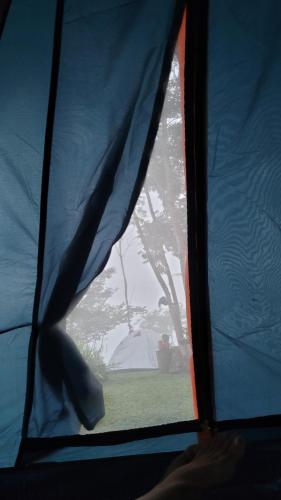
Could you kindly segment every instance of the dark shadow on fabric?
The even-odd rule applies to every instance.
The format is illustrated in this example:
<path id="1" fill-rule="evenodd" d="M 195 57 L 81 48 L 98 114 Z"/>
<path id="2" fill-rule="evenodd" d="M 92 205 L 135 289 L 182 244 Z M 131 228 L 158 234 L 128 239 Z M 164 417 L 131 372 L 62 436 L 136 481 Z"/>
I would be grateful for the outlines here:
<path id="1" fill-rule="evenodd" d="M 115 457 L 77 462 L 63 463 L 49 463 L 34 465 L 14 471 L 14 469 L 0 471 L 1 493 L 1 500 L 14 499 L 26 500 L 37 499 L 43 500 L 53 498 L 64 500 L 76 499 L 83 500 L 131 500 L 137 498 L 147 492 L 160 481 L 171 461 L 176 457 L 177 453 L 158 453 L 135 456 Z M 280 498 L 281 440 L 247 443 L 245 456 L 238 464 L 235 475 L 232 481 L 221 486 L 205 489 L 204 494 L 204 500 L 240 500 L 263 499 L 270 500 Z"/>
<path id="2" fill-rule="evenodd" d="M 104 408 L 103 391 L 102 386 L 83 359 L 73 340 L 58 327 L 53 327 L 41 332 L 39 336 L 38 350 L 41 369 L 47 381 L 58 398 L 62 399 L 63 383 L 65 386 L 69 397 L 79 419 L 86 429 L 92 430 L 97 422 L 104 416 Z"/>
<path id="3" fill-rule="evenodd" d="M 119 138 L 114 142 L 98 183 L 87 204 L 81 221 L 74 237 L 70 245 L 67 250 L 60 268 L 60 272 L 53 290 L 43 322 L 44 326 L 50 326 L 61 321 L 69 309 L 82 275 L 96 234 L 103 214 L 113 189 L 115 176 L 116 176 L 130 127 L 133 110 L 129 109 L 128 115 Z"/>
<path id="4" fill-rule="evenodd" d="M 11 1 L 13 0 L 1 0 L 0 7 L 0 39 L 1 39 L 4 29 L 8 14 L 11 5 Z"/>

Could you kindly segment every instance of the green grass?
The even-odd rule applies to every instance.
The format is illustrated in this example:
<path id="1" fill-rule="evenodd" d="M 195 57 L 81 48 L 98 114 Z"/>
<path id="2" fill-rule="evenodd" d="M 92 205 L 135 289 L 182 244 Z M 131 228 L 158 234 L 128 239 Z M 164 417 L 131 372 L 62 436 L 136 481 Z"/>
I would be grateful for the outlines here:
<path id="1" fill-rule="evenodd" d="M 156 372 L 129 372 L 125 373 L 120 373 L 110 374 L 108 381 L 104 382 L 105 412 L 105 416 L 97 425 L 94 432 L 105 432 L 115 430 L 150 426 L 185 420 L 189 420 L 193 418 L 193 411 L 191 385 L 187 374 L 163 374 Z"/>

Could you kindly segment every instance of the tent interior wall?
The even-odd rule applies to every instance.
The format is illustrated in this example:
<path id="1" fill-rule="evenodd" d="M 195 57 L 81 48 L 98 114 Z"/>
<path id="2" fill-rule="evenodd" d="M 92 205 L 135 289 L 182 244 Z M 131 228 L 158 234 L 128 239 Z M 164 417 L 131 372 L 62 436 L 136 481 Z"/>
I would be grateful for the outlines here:
<path id="1" fill-rule="evenodd" d="M 205 498 L 281 498 L 281 409 L 280 388 L 281 366 L 281 202 L 281 117 L 281 31 L 281 2 L 275 0 L 101 0 L 1 0 L 0 9 L 0 353 L 0 499 L 88 498 L 122 500 L 140 497 L 160 480 L 169 462 L 187 446 L 226 430 L 235 430 L 246 440 L 246 451 L 231 482 L 206 492 Z M 187 201 L 187 237 L 182 276 L 185 288 L 184 322 L 175 295 L 176 272 L 168 274 L 165 282 L 163 269 L 173 258 L 164 254 L 152 267 L 163 290 L 157 313 L 163 319 L 169 308 L 174 338 L 172 348 L 167 337 L 145 326 L 139 331 L 133 326 L 124 277 L 128 330 L 111 353 L 112 373 L 125 386 L 123 375 L 115 372 L 141 369 L 151 385 L 172 350 L 177 360 L 190 347 L 188 367 L 183 374 L 168 363 L 159 380 L 163 387 L 168 379 L 166 402 L 176 392 L 185 398 L 175 384 L 184 381 L 191 411 L 164 419 L 160 405 L 152 423 L 143 423 L 147 415 L 134 415 L 135 421 L 98 431 L 108 412 L 104 381 L 85 359 L 69 333 L 65 333 L 67 318 L 104 272 L 111 277 L 110 254 L 134 217 L 139 238 L 143 227 L 133 214 L 147 177 L 159 130 L 175 54 L 177 59 L 173 92 L 179 96 L 176 122 L 184 173 L 185 193 L 176 200 L 186 209 L 182 199 Z M 152 224 L 157 219 L 150 205 L 154 195 L 159 213 L 164 202 L 152 189 L 152 199 L 148 192 L 139 212 L 148 210 Z M 120 407 L 127 400 L 118 394 Z"/>

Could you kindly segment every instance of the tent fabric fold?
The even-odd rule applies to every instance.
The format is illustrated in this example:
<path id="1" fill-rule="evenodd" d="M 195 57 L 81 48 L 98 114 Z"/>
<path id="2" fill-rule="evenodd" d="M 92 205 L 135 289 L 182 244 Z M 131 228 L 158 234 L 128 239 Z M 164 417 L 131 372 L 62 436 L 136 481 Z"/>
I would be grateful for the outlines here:
<path id="1" fill-rule="evenodd" d="M 89 430 L 93 429 L 95 425 L 104 415 L 104 408 L 103 393 L 101 384 L 91 371 L 81 355 L 72 339 L 63 330 L 58 327 L 54 327 L 40 333 L 38 348 L 38 361 L 44 375 L 44 379 L 52 388 L 59 401 L 63 401 L 64 396 L 63 391 L 64 387 L 66 391 L 66 397 L 70 400 L 81 423 L 85 428 Z"/>
<path id="2" fill-rule="evenodd" d="M 1 70 L 0 89 L 0 183 L 1 190 L 0 203 L 0 334 L 0 466 L 12 466 L 15 461 L 20 441 L 25 399 L 28 346 L 31 330 L 37 267 L 39 221 L 39 213 L 45 129 L 47 115 L 52 57 L 52 50 L 54 26 L 55 2 L 23 2 L 19 0 L 12 1 L 0 42 L 0 66 Z"/>
<path id="3" fill-rule="evenodd" d="M 91 430 L 104 413 L 104 407 L 101 384 L 87 366 L 76 347 L 61 329 L 62 320 L 80 297 L 82 292 L 102 270 L 108 260 L 112 246 L 125 230 L 138 197 L 145 175 L 160 113 L 177 33 L 180 25 L 184 2 L 167 1 L 164 7 L 160 1 L 122 2 L 108 2 L 106 9 L 98 2 L 84 2 L 65 1 L 61 35 L 61 45 L 48 184 L 43 271 L 38 318 L 38 349 L 36 357 L 34 394 L 28 434 L 32 437 L 47 437 L 79 433 L 80 424 Z M 31 402 L 32 390 L 27 405 Z"/>
<path id="4" fill-rule="evenodd" d="M 63 330 L 63 319 L 90 283 L 102 270 L 110 254 L 111 248 L 125 230 L 142 186 L 156 132 L 174 47 L 185 2 L 171 0 L 137 1 L 107 0 L 106 4 L 98 0 L 67 0 L 59 2 L 63 7 L 59 61 L 54 117 L 52 125 L 49 173 L 45 173 L 48 126 L 48 110 L 54 60 L 59 54 L 53 54 L 57 2 L 12 0 L 0 43 L 0 62 L 1 66 L 0 99 L 1 108 L 0 125 L 1 198 L 0 203 L 1 233 L 0 332 L 19 342 L 22 358 L 14 382 L 22 387 L 21 396 L 12 409 L 15 426 L 10 434 L 17 437 L 12 447 L 6 443 L 3 458 L 1 449 L 0 463 L 5 466 L 14 464 L 24 415 L 24 433 L 34 437 L 60 436 L 79 433 L 81 424 L 91 430 L 104 413 L 104 407 L 101 384 L 85 363 L 77 348 Z M 26 341 L 20 343 L 20 334 L 24 326 L 27 342 L 31 334 L 27 381 L 26 376 L 28 350 Z M 9 404 L 3 387 L 1 389 L 0 409 Z M 42 278 L 38 276 L 38 256 L 43 255 Z M 46 200 L 46 218 L 42 221 L 42 193 Z M 6 421 L 0 412 L 0 431 L 5 434 Z M 2 365 L 1 380 L 8 374 L 8 365 Z M 2 356 L 8 346 L 2 342 Z M 42 238 L 42 223 L 46 229 Z M 24 393 L 27 388 L 24 413 Z"/>

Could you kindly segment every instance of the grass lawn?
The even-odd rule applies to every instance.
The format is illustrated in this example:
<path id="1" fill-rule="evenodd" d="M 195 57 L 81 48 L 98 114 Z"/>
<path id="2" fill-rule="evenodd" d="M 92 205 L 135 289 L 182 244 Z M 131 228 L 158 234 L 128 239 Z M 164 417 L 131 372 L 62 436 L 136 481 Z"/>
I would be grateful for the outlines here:
<path id="1" fill-rule="evenodd" d="M 147 372 L 145 371 L 141 372 L 111 373 L 108 380 L 104 383 L 105 411 L 105 416 L 97 425 L 94 432 L 103 432 L 122 429 L 142 427 L 193 419 L 193 410 L 191 384 L 187 374 L 163 374 L 153 371 Z"/>

